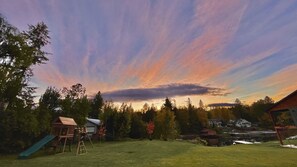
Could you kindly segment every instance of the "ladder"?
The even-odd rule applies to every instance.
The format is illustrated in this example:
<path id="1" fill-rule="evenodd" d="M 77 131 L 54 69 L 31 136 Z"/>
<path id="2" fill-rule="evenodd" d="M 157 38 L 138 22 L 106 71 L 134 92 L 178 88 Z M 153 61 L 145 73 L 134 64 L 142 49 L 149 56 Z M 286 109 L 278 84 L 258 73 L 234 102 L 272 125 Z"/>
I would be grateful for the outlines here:
<path id="1" fill-rule="evenodd" d="M 83 140 L 80 140 L 78 143 L 76 155 L 80 155 L 86 153 L 87 153 L 87 151 Z"/>

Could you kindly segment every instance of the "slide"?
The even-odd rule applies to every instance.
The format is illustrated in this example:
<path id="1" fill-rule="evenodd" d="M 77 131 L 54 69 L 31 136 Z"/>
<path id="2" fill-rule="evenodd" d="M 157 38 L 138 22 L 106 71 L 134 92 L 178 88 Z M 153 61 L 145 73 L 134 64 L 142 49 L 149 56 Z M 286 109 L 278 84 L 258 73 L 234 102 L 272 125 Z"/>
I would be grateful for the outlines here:
<path id="1" fill-rule="evenodd" d="M 37 151 L 45 145 L 55 138 L 55 136 L 53 135 L 48 135 L 46 136 L 42 139 L 26 150 L 19 154 L 19 158 L 24 159 L 22 158 L 26 158 Z"/>

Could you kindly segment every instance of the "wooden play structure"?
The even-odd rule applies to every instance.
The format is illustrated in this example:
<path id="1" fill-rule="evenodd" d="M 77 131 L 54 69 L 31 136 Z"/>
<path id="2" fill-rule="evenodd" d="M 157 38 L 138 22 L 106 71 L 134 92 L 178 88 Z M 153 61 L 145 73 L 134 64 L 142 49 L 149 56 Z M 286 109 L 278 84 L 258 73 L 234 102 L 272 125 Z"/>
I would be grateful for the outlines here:
<path id="1" fill-rule="evenodd" d="M 51 134 L 55 136 L 56 136 L 56 141 L 55 139 L 54 145 L 58 145 L 59 143 L 63 143 L 63 146 L 62 153 L 63 151 L 64 153 L 67 142 L 69 145 L 69 149 L 71 152 L 71 145 L 74 139 L 74 136 L 75 130 L 77 126 L 76 122 L 71 118 L 63 117 L 58 117 L 52 124 L 52 129 Z"/>
<path id="2" fill-rule="evenodd" d="M 93 146 L 91 139 L 87 134 L 87 129 L 86 127 L 80 128 L 78 128 L 76 123 L 73 118 L 63 117 L 59 117 L 53 121 L 52 125 L 51 134 L 48 135 L 33 145 L 29 148 L 19 154 L 19 158 L 23 159 L 28 157 L 42 148 L 51 143 L 50 146 L 54 148 L 55 151 L 59 145 L 61 153 L 65 152 L 66 145 L 68 144 L 69 146 L 69 151 L 71 151 L 71 147 L 74 141 L 77 141 L 77 146 L 76 155 L 82 154 L 87 152 L 84 142 L 84 140 L 88 139 L 92 145 Z"/>
<path id="3" fill-rule="evenodd" d="M 36 143 L 24 151 L 19 154 L 19 158 L 21 159 L 28 158 L 28 157 L 47 145 L 49 143 L 51 143 L 51 145 L 55 150 L 57 146 L 62 144 L 63 146 L 62 152 L 66 151 L 65 150 L 66 144 L 67 142 L 69 145 L 69 149 L 71 152 L 71 145 L 74 139 L 74 133 L 77 126 L 76 122 L 71 118 L 63 117 L 57 117 L 52 124 L 52 129 L 50 134 L 46 136 Z"/>
<path id="4" fill-rule="evenodd" d="M 62 144 L 63 146 L 62 152 L 64 152 L 67 144 L 69 145 L 69 151 L 71 151 L 71 146 L 74 141 L 74 139 L 77 143 L 76 155 L 87 153 L 87 150 L 85 146 L 84 140 L 89 140 L 93 148 L 93 144 L 90 137 L 87 133 L 87 129 L 86 127 L 78 128 L 76 122 L 71 118 L 63 117 L 59 117 L 53 122 L 52 126 L 52 130 L 51 134 L 57 137 L 54 143 L 55 144 L 57 145 Z"/>
<path id="5" fill-rule="evenodd" d="M 268 111 L 270 115 L 273 122 L 276 133 L 281 145 L 284 146 L 296 147 L 297 149 L 297 90 L 294 92 L 282 99 L 269 109 Z"/>

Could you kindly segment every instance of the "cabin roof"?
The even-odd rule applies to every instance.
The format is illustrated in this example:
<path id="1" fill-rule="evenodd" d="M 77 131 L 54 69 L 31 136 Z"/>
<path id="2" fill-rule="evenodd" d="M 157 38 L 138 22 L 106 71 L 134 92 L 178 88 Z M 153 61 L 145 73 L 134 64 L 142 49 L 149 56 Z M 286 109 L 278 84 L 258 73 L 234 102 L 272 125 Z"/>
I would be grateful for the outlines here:
<path id="1" fill-rule="evenodd" d="M 86 118 L 88 122 L 89 122 L 96 125 L 100 125 L 101 121 L 98 119 L 96 119 Z"/>
<path id="2" fill-rule="evenodd" d="M 297 107 L 297 90 L 296 90 L 290 94 L 282 99 L 276 103 L 270 108 L 266 111 L 269 112 L 274 112 L 278 111 L 285 110 L 292 108 Z"/>
<path id="3" fill-rule="evenodd" d="M 59 116 L 61 117 L 59 117 L 52 123 L 55 124 L 60 124 L 64 125 L 77 126 L 77 125 L 73 118 L 63 117 Z"/>

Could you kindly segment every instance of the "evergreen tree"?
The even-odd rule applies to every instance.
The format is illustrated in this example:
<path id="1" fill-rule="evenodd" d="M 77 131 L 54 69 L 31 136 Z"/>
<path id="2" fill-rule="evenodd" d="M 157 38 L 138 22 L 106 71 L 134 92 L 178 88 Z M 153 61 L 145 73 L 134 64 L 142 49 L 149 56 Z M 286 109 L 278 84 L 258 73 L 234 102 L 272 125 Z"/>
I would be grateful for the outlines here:
<path id="1" fill-rule="evenodd" d="M 99 91 L 95 96 L 91 102 L 91 111 L 89 113 L 89 117 L 91 118 L 98 119 L 101 112 L 102 112 L 102 108 L 104 104 L 102 96 L 101 97 L 101 92 Z"/>
<path id="2" fill-rule="evenodd" d="M 44 117 L 47 116 L 51 119 L 49 120 L 52 121 L 57 118 L 60 114 L 61 104 L 61 96 L 60 92 L 57 88 L 53 87 L 48 87 L 45 92 L 41 97 L 39 100 L 39 105 L 40 113 L 41 111 L 40 117 Z"/>
<path id="3" fill-rule="evenodd" d="M 163 105 L 163 107 L 164 107 L 170 110 L 171 111 L 173 111 L 173 105 L 171 101 L 168 97 L 166 97 L 165 102 Z"/>
<path id="4" fill-rule="evenodd" d="M 204 105 L 201 99 L 199 102 L 199 108 L 203 108 L 202 109 L 204 108 Z"/>
<path id="5" fill-rule="evenodd" d="M 131 129 L 129 135 L 130 137 L 134 139 L 145 138 L 146 134 L 146 125 L 144 121 L 142 121 L 142 113 L 138 112 L 134 112 L 132 113 L 131 114 Z"/>
<path id="6" fill-rule="evenodd" d="M 189 134 L 190 130 L 189 117 L 189 113 L 186 107 L 181 107 L 183 108 L 178 108 L 175 114 L 175 118 L 179 128 L 181 134 Z"/>
<path id="7" fill-rule="evenodd" d="M 103 121 L 106 128 L 106 140 L 111 141 L 115 140 L 116 138 L 116 133 L 117 129 L 116 129 L 118 125 L 117 126 L 118 118 L 118 109 L 114 106 L 113 102 L 105 102 L 104 106 L 103 107 L 103 111 L 99 116 L 100 120 L 102 120 Z"/>
<path id="8" fill-rule="evenodd" d="M 201 128 L 208 127 L 208 113 L 205 109 L 201 108 L 199 108 L 197 109 L 198 115 L 199 124 L 201 125 Z"/>
<path id="9" fill-rule="evenodd" d="M 131 114 L 133 113 L 133 109 L 131 105 L 129 107 L 127 104 L 123 103 L 120 108 L 120 110 L 118 114 L 117 130 L 117 138 L 127 138 L 129 135 L 131 128 Z"/>
<path id="10" fill-rule="evenodd" d="M 157 112 L 157 110 L 154 106 L 150 106 L 152 107 L 149 107 L 147 111 L 143 114 L 143 121 L 145 121 L 147 123 L 154 120 L 155 116 Z"/>

